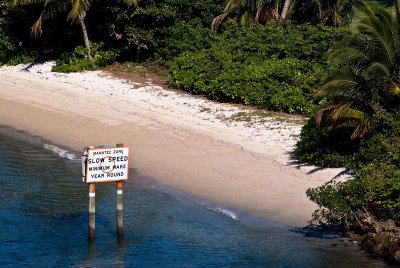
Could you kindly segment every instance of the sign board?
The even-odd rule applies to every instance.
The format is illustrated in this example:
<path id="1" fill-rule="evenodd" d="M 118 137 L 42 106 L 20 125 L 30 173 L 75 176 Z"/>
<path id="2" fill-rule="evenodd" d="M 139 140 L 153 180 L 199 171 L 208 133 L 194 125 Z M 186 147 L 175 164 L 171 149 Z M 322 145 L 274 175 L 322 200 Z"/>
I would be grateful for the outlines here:
<path id="1" fill-rule="evenodd" d="M 88 148 L 86 153 L 84 152 L 83 164 L 84 171 L 84 181 L 87 183 L 108 182 L 121 181 L 128 180 L 129 160 L 129 147 L 101 147 L 99 148 Z"/>

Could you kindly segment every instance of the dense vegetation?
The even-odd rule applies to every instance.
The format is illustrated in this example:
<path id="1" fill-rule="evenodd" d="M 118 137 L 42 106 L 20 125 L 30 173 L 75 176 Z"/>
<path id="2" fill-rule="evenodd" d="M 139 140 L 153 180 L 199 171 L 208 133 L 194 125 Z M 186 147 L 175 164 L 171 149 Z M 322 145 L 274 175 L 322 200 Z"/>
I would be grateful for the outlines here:
<path id="1" fill-rule="evenodd" d="M 215 99 L 226 101 L 234 101 L 250 105 L 291 113 L 305 114 L 312 111 L 321 99 L 314 96 L 315 88 L 327 75 L 332 66 L 327 63 L 325 54 L 332 44 L 342 39 L 346 33 L 330 27 L 305 25 L 296 26 L 284 25 L 277 25 L 273 23 L 265 26 L 257 26 L 246 28 L 230 25 L 220 34 L 212 34 L 209 45 L 195 51 L 185 52 L 171 62 L 170 75 L 170 85 L 197 94 L 203 94 Z"/>
<path id="2" fill-rule="evenodd" d="M 350 227 L 366 214 L 373 215 L 377 220 L 394 219 L 400 223 L 400 135 L 399 106 L 400 102 L 399 77 L 400 34 L 399 19 L 394 13 L 382 8 L 365 7 L 363 15 L 355 26 L 363 42 L 354 42 L 336 49 L 331 53 L 343 68 L 339 68 L 322 86 L 320 92 L 323 96 L 328 97 L 329 103 L 318 111 L 313 119 L 303 129 L 301 139 L 295 153 L 302 160 L 322 166 L 333 166 L 346 167 L 354 173 L 354 179 L 343 182 L 333 180 L 318 188 L 308 190 L 307 195 L 321 207 L 315 214 L 317 219 L 329 222 L 346 222 Z"/>
<path id="3" fill-rule="evenodd" d="M 168 68 L 170 86 L 222 101 L 242 103 L 267 109 L 311 116 L 309 122 L 304 128 L 294 155 L 303 161 L 325 167 L 345 167 L 354 174 L 354 179 L 343 182 L 332 181 L 318 188 L 308 190 L 307 195 L 321 207 L 314 216 L 320 220 L 352 224 L 367 211 L 379 219 L 393 218 L 400 222 L 400 114 L 398 109 L 400 88 L 400 39 L 397 1 L 373 1 L 390 4 L 384 8 L 371 8 L 362 0 L 290 1 L 184 0 L 100 1 L 86 1 L 92 5 L 74 6 L 80 1 L 54 0 L 51 4 L 62 4 L 62 8 L 51 8 L 40 1 L 18 0 L 5 0 L 0 3 L 0 65 L 52 59 L 58 60 L 53 71 L 66 72 L 97 69 L 115 62 L 135 61 L 139 62 L 150 61 Z M 41 37 L 31 38 L 31 28 Z M 87 40 L 82 40 L 83 29 L 87 30 Z M 352 22 L 354 27 L 345 27 Z"/>

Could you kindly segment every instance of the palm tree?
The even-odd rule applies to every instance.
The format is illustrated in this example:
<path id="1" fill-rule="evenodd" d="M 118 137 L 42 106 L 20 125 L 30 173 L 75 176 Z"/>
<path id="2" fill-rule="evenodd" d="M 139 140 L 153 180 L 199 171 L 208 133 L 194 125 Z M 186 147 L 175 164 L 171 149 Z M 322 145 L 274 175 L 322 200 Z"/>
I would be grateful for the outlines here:
<path id="1" fill-rule="evenodd" d="M 292 4 L 292 0 L 279 1 L 281 0 L 227 0 L 227 3 L 223 12 L 223 13 L 215 18 L 214 19 L 211 25 L 211 30 L 217 31 L 224 20 L 230 15 L 236 15 L 238 18 L 240 23 L 246 25 L 252 22 L 257 23 L 263 24 L 271 20 L 275 20 L 277 21 L 286 19 L 289 11 Z M 279 11 L 283 4 L 282 12 Z"/>
<path id="2" fill-rule="evenodd" d="M 291 0 L 285 0 L 284 3 L 282 10 L 281 17 L 280 16 L 281 20 L 285 20 L 287 16 L 289 8 L 291 4 Z"/>
<path id="3" fill-rule="evenodd" d="M 319 19 L 322 24 L 332 25 L 336 27 L 342 26 L 344 24 L 349 24 L 352 20 L 355 15 L 356 8 L 361 5 L 362 6 L 365 4 L 363 0 L 314 0 L 318 8 L 318 13 Z"/>
<path id="4" fill-rule="evenodd" d="M 351 139 L 362 137 L 371 131 L 374 125 L 374 115 L 379 113 L 392 112 L 394 108 L 393 103 L 399 103 L 400 85 L 400 51 L 399 24 L 395 15 L 386 9 L 380 8 L 370 8 L 365 6 L 364 11 L 365 15 L 355 27 L 357 32 L 363 37 L 365 41 L 337 49 L 332 52 L 331 56 L 344 66 L 326 83 L 320 89 L 321 95 L 332 99 L 334 103 L 319 110 L 316 114 L 316 121 L 319 126 L 328 131 L 343 127 L 352 129 Z"/>
<path id="5" fill-rule="evenodd" d="M 37 37 L 42 34 L 42 22 L 53 17 L 58 13 L 67 11 L 69 7 L 70 9 L 67 18 L 69 21 L 80 24 L 83 36 L 84 42 L 85 47 L 87 51 L 87 56 L 90 61 L 94 60 L 91 54 L 90 43 L 85 22 L 86 12 L 89 10 L 92 0 L 14 0 L 14 5 L 27 5 L 34 4 L 43 3 L 44 7 L 42 12 L 37 20 L 33 25 L 31 30 L 32 36 Z M 122 0 L 129 5 L 137 5 L 138 0 Z"/>
<path id="6" fill-rule="evenodd" d="M 384 6 L 384 7 L 393 8 L 396 15 L 398 17 L 400 13 L 400 0 L 367 0 L 370 1 L 374 4 L 378 4 Z"/>

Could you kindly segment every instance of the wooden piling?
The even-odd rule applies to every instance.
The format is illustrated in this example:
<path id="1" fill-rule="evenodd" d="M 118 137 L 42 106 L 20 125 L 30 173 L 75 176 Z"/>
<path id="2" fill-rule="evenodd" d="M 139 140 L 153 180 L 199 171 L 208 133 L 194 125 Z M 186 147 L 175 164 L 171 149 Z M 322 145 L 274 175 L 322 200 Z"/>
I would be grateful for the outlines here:
<path id="1" fill-rule="evenodd" d="M 118 237 L 122 237 L 123 233 L 123 183 L 122 181 L 118 181 L 116 184 L 117 188 L 117 233 Z"/>
<path id="2" fill-rule="evenodd" d="M 89 233 L 89 239 L 92 240 L 95 238 L 95 185 L 94 183 L 90 183 L 89 186 L 89 221 L 88 225 Z"/>

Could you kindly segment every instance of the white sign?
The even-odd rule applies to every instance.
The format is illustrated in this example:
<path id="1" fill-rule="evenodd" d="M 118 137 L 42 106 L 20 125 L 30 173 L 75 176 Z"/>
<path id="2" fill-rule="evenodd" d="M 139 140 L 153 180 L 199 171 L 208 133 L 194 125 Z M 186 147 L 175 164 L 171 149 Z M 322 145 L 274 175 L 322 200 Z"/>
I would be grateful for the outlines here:
<path id="1" fill-rule="evenodd" d="M 129 158 L 129 147 L 111 147 L 109 148 L 89 148 L 86 155 L 86 164 L 85 181 L 86 183 L 107 182 L 119 181 L 128 180 Z"/>

